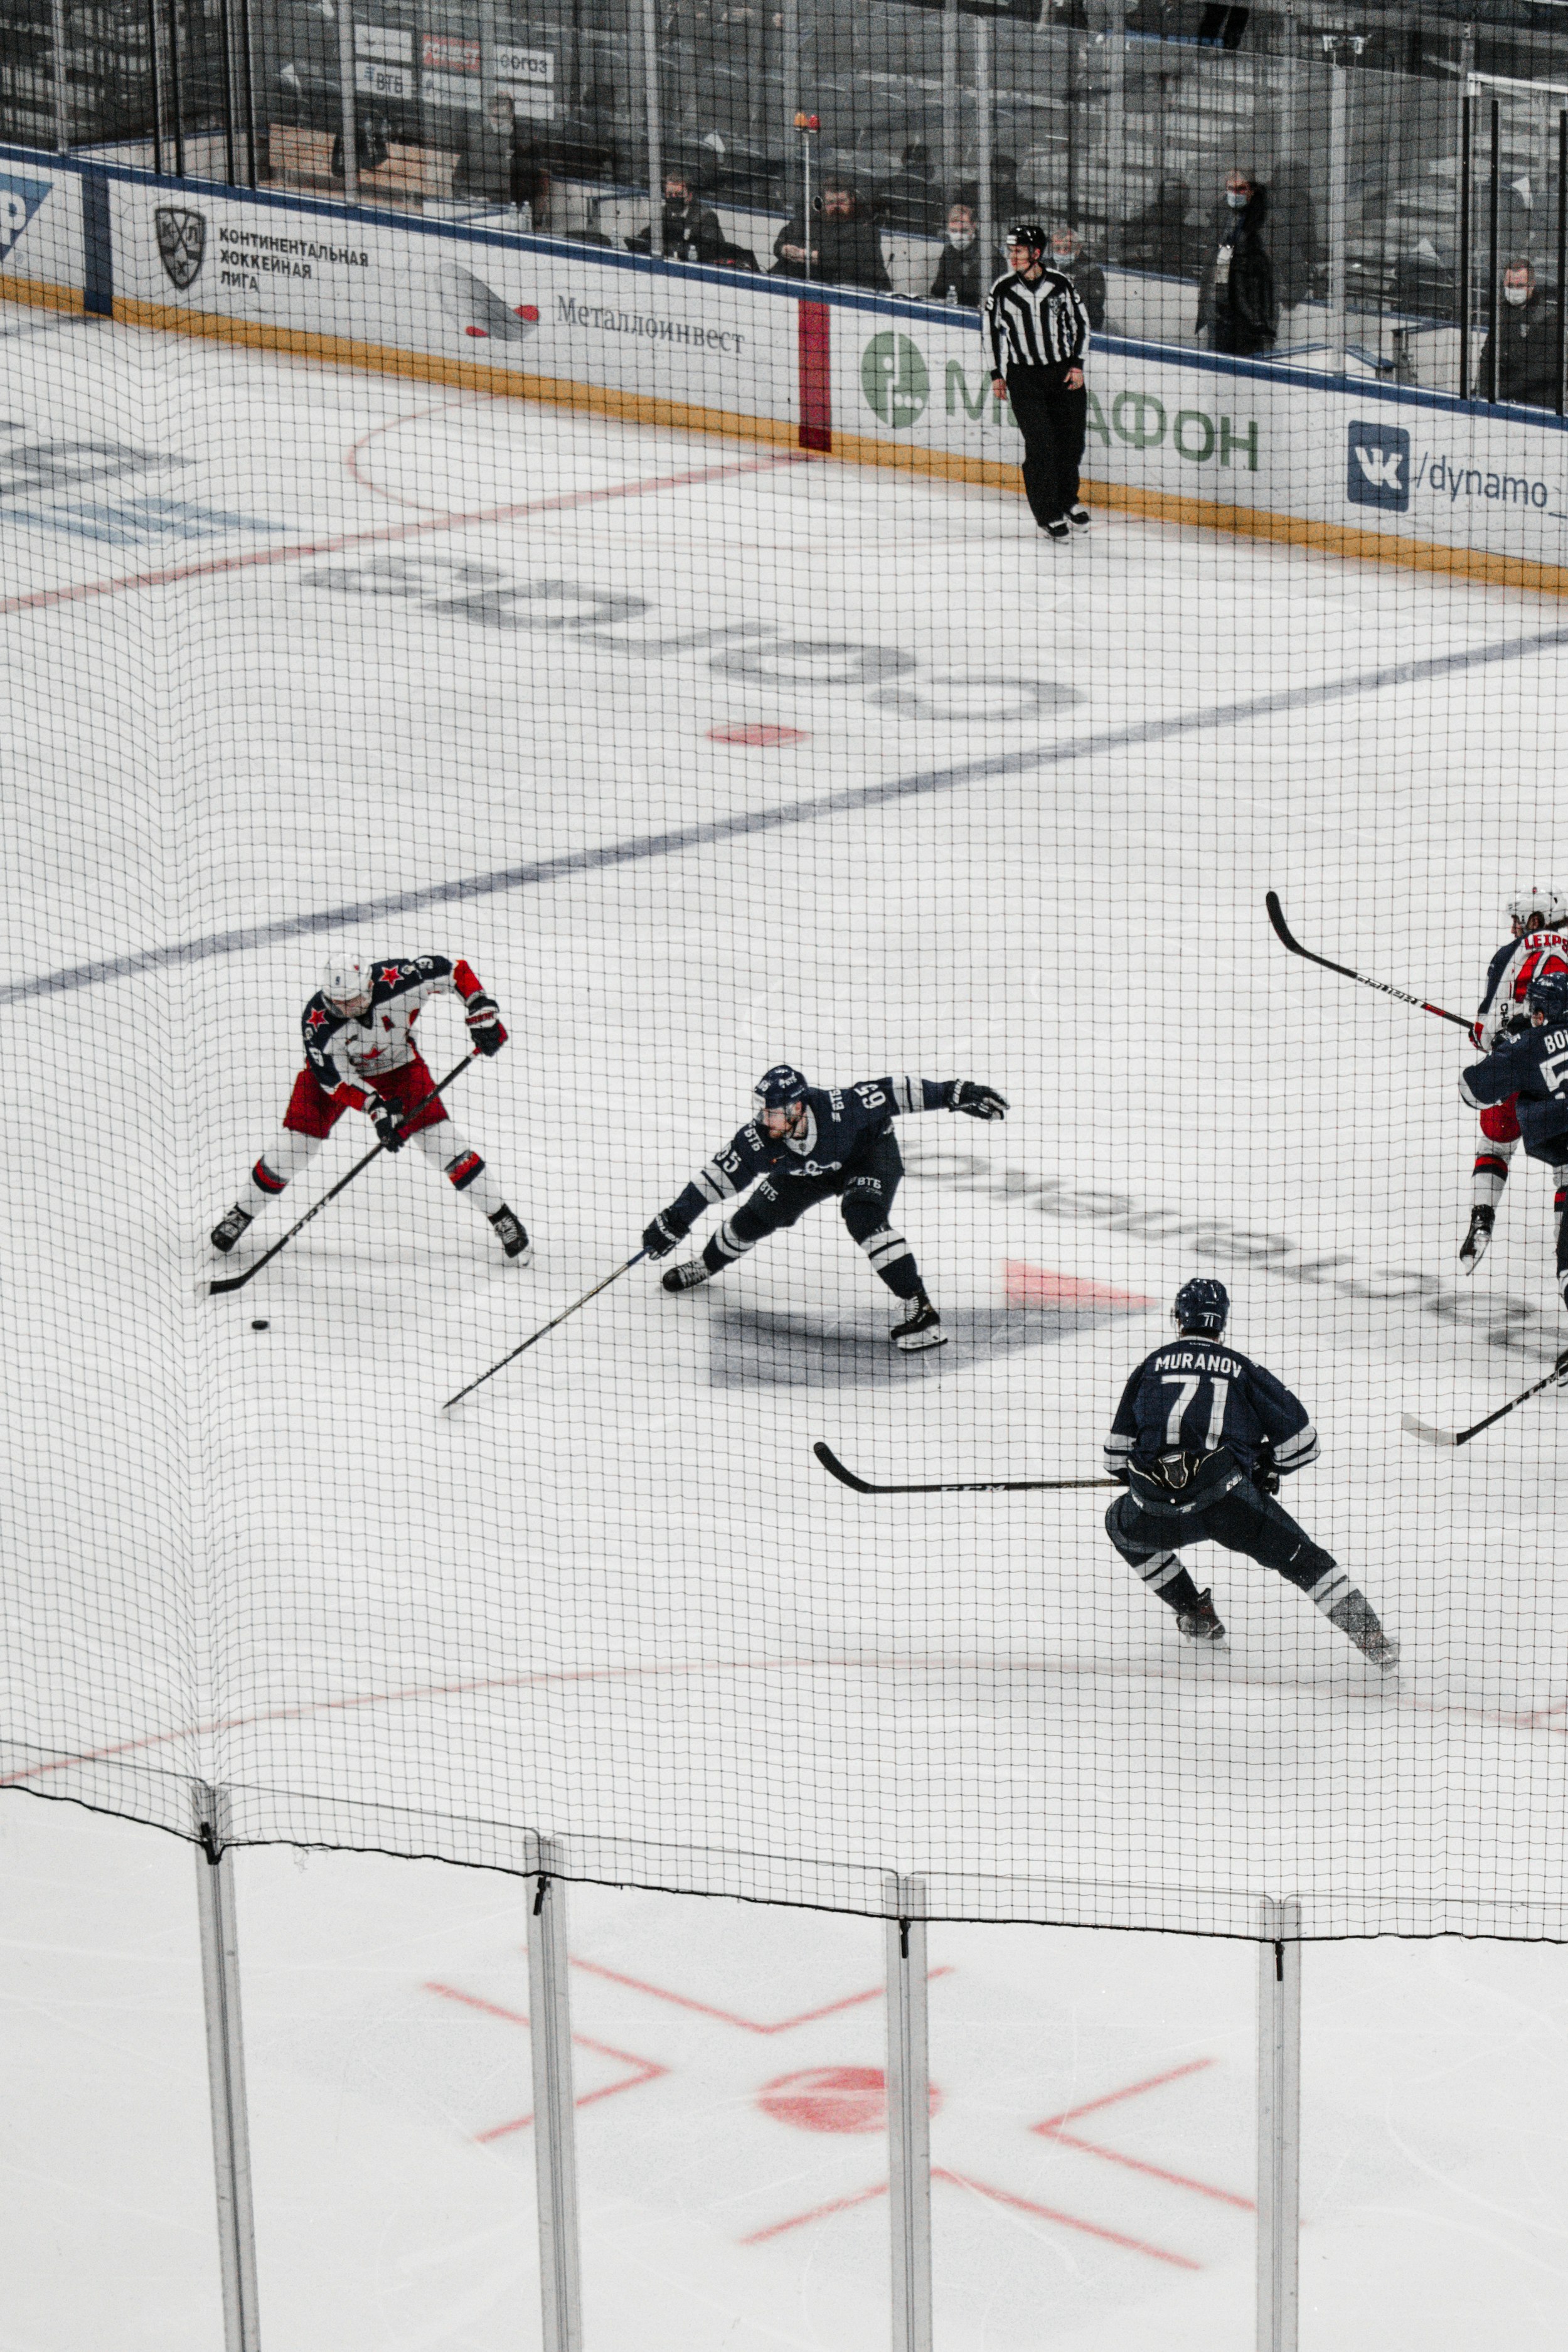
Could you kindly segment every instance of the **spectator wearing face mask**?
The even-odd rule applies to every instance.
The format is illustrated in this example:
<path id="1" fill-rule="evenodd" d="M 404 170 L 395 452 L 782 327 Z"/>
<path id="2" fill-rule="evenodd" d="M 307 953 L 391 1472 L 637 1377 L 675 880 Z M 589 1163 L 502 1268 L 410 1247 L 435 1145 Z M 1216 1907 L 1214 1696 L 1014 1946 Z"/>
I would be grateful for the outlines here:
<path id="1" fill-rule="evenodd" d="M 828 175 L 823 179 L 820 216 L 811 223 L 810 245 L 808 248 L 805 215 L 797 213 L 780 231 L 774 247 L 778 275 L 808 276 L 823 284 L 852 286 L 870 291 L 891 291 L 877 226 L 861 207 L 856 193 L 845 181 Z"/>
<path id="2" fill-rule="evenodd" d="M 1228 175 L 1224 205 L 1212 231 L 1201 284 L 1197 325 L 1197 334 L 1209 333 L 1213 351 L 1242 358 L 1265 353 L 1273 346 L 1278 328 L 1278 306 L 1272 265 L 1261 239 L 1267 211 L 1267 194 L 1249 172 L 1235 167 Z"/>
<path id="3" fill-rule="evenodd" d="M 946 224 L 946 238 L 929 291 L 931 299 L 977 310 L 981 292 L 977 229 L 974 211 L 968 204 L 956 201 L 949 208 Z"/>
<path id="4" fill-rule="evenodd" d="M 688 173 L 673 167 L 664 173 L 664 203 L 658 226 L 659 249 L 664 257 L 686 263 L 713 264 L 727 256 L 730 248 L 717 214 L 701 204 Z M 628 251 L 648 253 L 653 247 L 653 223 L 625 241 Z"/>
<path id="5" fill-rule="evenodd" d="M 1051 230 L 1051 266 L 1071 278 L 1088 313 L 1092 330 L 1097 334 L 1104 328 L 1107 302 L 1107 286 L 1103 269 L 1094 261 L 1080 236 L 1070 226 L 1060 224 Z"/>
<path id="6" fill-rule="evenodd" d="M 1490 394 L 1491 353 L 1495 338 L 1497 359 L 1497 399 L 1511 404 L 1555 408 L 1558 396 L 1558 306 L 1540 291 L 1531 264 L 1517 257 L 1506 264 L 1501 283 L 1502 304 L 1481 352 L 1477 387 L 1482 396 Z"/>

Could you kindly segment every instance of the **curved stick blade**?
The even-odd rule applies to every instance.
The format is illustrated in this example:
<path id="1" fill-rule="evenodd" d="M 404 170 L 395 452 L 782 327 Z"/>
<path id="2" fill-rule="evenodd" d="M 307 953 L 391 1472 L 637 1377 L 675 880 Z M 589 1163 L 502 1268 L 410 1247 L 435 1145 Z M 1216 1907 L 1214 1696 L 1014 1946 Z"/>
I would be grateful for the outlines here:
<path id="1" fill-rule="evenodd" d="M 874 1492 L 873 1486 L 848 1471 L 824 1442 L 814 1443 L 812 1450 L 816 1457 L 831 1475 L 852 1490 L 864 1494 Z"/>
<path id="2" fill-rule="evenodd" d="M 1420 1440 L 1440 1447 L 1452 1447 L 1459 1442 L 1458 1432 L 1443 1430 L 1427 1423 L 1411 1414 L 1406 1413 L 1402 1416 L 1402 1426 L 1405 1431 Z"/>

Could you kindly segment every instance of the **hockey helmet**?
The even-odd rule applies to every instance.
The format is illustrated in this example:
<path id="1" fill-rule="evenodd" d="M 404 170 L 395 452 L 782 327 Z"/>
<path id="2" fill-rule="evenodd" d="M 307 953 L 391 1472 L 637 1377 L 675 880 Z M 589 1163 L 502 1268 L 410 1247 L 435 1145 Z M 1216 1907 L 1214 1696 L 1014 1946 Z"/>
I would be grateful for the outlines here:
<path id="1" fill-rule="evenodd" d="M 319 992 L 327 1003 L 337 1011 L 346 1013 L 361 1012 L 370 1001 L 372 986 L 371 979 L 363 963 L 356 957 L 330 962 L 323 971 L 319 984 Z"/>
<path id="2" fill-rule="evenodd" d="M 1042 257 L 1051 243 L 1046 229 L 1039 222 L 1022 221 L 1011 225 L 1007 231 L 1004 242 L 1007 246 L 1019 245 L 1028 247 L 1036 259 Z"/>
<path id="3" fill-rule="evenodd" d="M 1568 902 L 1552 887 L 1531 886 L 1517 891 L 1508 903 L 1506 913 L 1524 931 L 1546 928 L 1557 928 L 1568 920 Z"/>
<path id="4" fill-rule="evenodd" d="M 1554 1026 L 1568 1020 L 1568 971 L 1559 969 L 1531 981 L 1527 991 L 1527 1003 L 1531 1015 L 1540 1015 L 1546 1026 Z"/>
<path id="5" fill-rule="evenodd" d="M 1219 1339 L 1228 1318 L 1230 1302 L 1225 1285 L 1214 1278 L 1199 1277 L 1187 1280 L 1177 1292 L 1173 1304 L 1172 1321 L 1183 1332 L 1195 1332 L 1212 1339 Z"/>
<path id="6" fill-rule="evenodd" d="M 753 1101 L 758 1111 L 788 1108 L 802 1100 L 808 1090 L 808 1080 L 801 1071 L 790 1065 L 781 1064 L 771 1066 L 758 1080 L 753 1089 Z"/>

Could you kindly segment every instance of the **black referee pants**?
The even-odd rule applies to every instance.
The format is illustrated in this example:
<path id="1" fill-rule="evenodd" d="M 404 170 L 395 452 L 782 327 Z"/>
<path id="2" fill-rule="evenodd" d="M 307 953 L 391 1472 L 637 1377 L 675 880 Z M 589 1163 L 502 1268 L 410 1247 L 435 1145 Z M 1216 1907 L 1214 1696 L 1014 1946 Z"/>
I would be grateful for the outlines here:
<path id="1" fill-rule="evenodd" d="M 1069 390 L 1061 379 L 1066 371 L 1044 368 L 1013 368 L 1007 377 L 1009 400 L 1024 441 L 1023 482 L 1032 515 L 1040 528 L 1063 518 L 1079 500 L 1080 466 L 1086 438 L 1087 390 Z"/>

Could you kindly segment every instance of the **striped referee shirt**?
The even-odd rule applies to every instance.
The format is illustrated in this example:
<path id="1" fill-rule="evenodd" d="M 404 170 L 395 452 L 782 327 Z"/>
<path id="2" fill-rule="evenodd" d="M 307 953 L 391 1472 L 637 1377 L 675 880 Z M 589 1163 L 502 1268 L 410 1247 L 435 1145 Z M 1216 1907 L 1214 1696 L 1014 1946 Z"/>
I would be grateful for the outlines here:
<path id="1" fill-rule="evenodd" d="M 993 373 L 1005 377 L 1014 369 L 1082 367 L 1090 347 L 1091 331 L 1087 309 L 1069 276 L 1047 266 L 1037 284 L 1030 284 L 1021 273 L 1009 272 L 998 278 L 984 303 L 982 327 Z"/>

